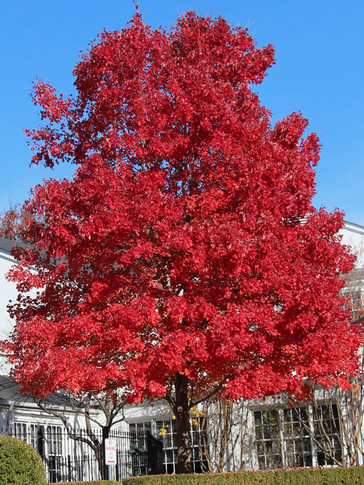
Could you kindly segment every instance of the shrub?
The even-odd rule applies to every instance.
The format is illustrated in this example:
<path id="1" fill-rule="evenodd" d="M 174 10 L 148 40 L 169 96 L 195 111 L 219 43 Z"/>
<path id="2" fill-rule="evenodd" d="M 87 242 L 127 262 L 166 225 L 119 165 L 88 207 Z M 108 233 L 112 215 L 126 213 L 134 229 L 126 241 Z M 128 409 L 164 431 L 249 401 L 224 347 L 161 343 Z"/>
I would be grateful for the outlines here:
<path id="1" fill-rule="evenodd" d="M 172 475 L 148 476 L 128 478 L 123 480 L 123 485 L 259 485 L 362 485 L 364 482 L 364 467 L 343 468 L 318 468 L 291 470 L 255 472 L 245 472 L 195 475 Z"/>
<path id="2" fill-rule="evenodd" d="M 46 485 L 45 473 L 40 455 L 30 446 L 23 442 L 12 437 L 0 435 L 0 481 L 1 485 Z"/>

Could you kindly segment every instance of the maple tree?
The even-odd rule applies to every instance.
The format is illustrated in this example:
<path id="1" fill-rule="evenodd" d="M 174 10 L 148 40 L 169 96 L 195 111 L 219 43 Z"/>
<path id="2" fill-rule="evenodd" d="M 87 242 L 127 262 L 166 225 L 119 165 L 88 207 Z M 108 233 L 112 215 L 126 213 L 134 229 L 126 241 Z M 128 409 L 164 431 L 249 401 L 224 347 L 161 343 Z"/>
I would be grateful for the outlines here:
<path id="1" fill-rule="evenodd" d="M 60 388 L 76 393 L 101 391 L 130 403 L 163 396 L 177 417 L 178 472 L 191 472 L 189 411 L 198 403 L 215 395 L 247 399 L 285 392 L 298 399 L 304 397 L 309 383 L 347 386 L 347 377 L 356 371 L 359 336 L 356 328 L 351 326 L 339 292 L 343 284 L 340 274 L 351 270 L 353 262 L 348 250 L 340 244 L 337 232 L 343 224 L 342 214 L 313 208 L 315 166 L 319 159 L 319 142 L 316 134 L 303 135 L 308 122 L 297 112 L 272 125 L 270 114 L 250 87 L 261 82 L 274 60 L 273 46 L 258 48 L 245 29 L 231 27 L 221 17 L 215 20 L 186 12 L 168 32 L 146 26 L 138 12 L 123 31 L 103 32 L 74 68 L 76 95 L 67 97 L 40 79 L 35 84 L 32 97 L 41 110 L 43 127 L 27 132 L 35 151 L 33 162 L 52 167 L 57 163 L 75 163 L 74 180 L 48 180 L 34 189 L 25 209 L 36 216 L 25 232 L 32 247 L 15 250 L 19 264 L 9 275 L 18 285 L 20 298 L 10 311 L 17 321 L 9 348 L 15 367 L 13 372 L 23 390 L 41 397 Z"/>
<path id="2" fill-rule="evenodd" d="M 10 204 L 10 207 L 5 211 L 0 214 L 0 237 L 2 237 L 13 240 L 19 240 L 25 242 L 25 235 L 26 229 L 29 225 L 34 216 L 30 213 L 23 207 L 19 204 Z"/>

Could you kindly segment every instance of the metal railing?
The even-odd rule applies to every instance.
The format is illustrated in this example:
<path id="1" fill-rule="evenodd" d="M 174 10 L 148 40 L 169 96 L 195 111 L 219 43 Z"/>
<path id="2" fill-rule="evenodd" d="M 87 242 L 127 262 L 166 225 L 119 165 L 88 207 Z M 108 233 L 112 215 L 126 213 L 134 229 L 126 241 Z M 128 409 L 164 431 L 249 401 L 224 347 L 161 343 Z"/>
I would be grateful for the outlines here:
<path id="1" fill-rule="evenodd" d="M 39 452 L 42 457 L 48 477 L 50 483 L 73 481 L 99 480 L 102 476 L 101 471 L 104 466 L 103 461 L 102 430 L 93 431 L 101 447 L 98 461 L 97 453 L 83 440 L 89 438 L 84 430 L 78 430 L 75 434 L 76 439 L 72 439 L 61 426 L 33 425 L 29 428 L 16 428 L 9 434 L 30 444 Z M 106 478 L 117 481 L 129 476 L 163 473 L 162 443 L 147 433 L 143 433 L 110 431 L 108 438 L 115 440 L 116 448 L 116 465 L 106 465 Z"/>

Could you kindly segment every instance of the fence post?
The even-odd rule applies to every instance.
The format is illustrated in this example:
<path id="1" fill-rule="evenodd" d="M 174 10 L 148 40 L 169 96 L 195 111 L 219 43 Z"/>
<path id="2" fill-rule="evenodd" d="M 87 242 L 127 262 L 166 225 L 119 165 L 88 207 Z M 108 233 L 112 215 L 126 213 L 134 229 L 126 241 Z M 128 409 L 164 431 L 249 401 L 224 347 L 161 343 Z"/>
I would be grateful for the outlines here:
<path id="1" fill-rule="evenodd" d="M 102 444 L 103 464 L 103 471 L 104 479 L 109 480 L 109 467 L 106 463 L 106 452 L 105 445 L 106 440 L 109 436 L 109 429 L 105 427 L 103 427 L 102 430 Z"/>
<path id="2" fill-rule="evenodd" d="M 71 483 L 72 480 L 71 467 L 71 459 L 70 455 L 67 456 L 68 466 L 68 479 Z"/>

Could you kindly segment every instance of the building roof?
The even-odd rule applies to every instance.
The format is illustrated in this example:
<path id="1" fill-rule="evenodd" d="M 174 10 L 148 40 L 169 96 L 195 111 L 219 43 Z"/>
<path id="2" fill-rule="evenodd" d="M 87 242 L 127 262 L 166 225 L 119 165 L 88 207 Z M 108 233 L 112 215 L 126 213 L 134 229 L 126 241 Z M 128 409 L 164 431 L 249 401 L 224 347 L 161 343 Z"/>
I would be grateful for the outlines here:
<path id="1" fill-rule="evenodd" d="M 36 399 L 29 395 L 23 394 L 20 392 L 18 383 L 11 377 L 3 375 L 0 375 L 0 405 L 8 405 L 11 403 L 18 404 L 36 404 Z M 46 405 L 61 407 L 73 408 L 81 406 L 78 402 L 68 397 L 60 392 L 56 392 L 46 397 L 43 402 Z"/>
<path id="2" fill-rule="evenodd" d="M 0 250 L 2 250 L 10 253 L 12 249 L 14 246 L 18 246 L 24 248 L 28 247 L 27 246 L 25 243 L 18 241 L 0 237 Z"/>

